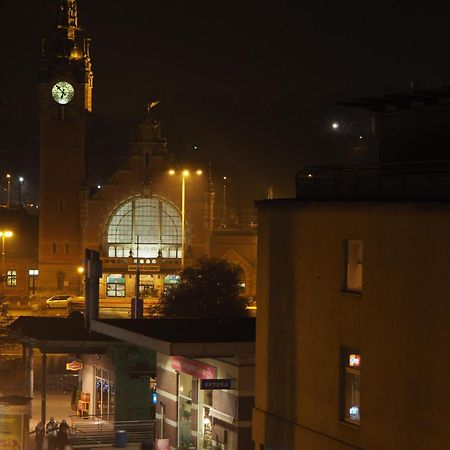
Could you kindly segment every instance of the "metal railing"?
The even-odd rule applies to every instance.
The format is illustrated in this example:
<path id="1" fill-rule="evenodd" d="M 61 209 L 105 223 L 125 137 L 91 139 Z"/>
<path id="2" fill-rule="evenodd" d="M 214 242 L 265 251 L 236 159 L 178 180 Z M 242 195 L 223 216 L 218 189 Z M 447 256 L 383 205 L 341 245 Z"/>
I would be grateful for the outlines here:
<path id="1" fill-rule="evenodd" d="M 91 418 L 94 419 L 86 423 L 82 422 L 72 424 L 70 438 L 70 443 L 72 447 L 88 447 L 92 445 L 96 445 L 111 444 L 115 443 L 116 435 L 116 431 L 123 430 L 127 432 L 127 443 L 138 443 L 146 441 L 154 441 L 155 433 L 156 420 L 150 420 L 113 421 L 109 422 L 98 420 L 94 417 Z"/>

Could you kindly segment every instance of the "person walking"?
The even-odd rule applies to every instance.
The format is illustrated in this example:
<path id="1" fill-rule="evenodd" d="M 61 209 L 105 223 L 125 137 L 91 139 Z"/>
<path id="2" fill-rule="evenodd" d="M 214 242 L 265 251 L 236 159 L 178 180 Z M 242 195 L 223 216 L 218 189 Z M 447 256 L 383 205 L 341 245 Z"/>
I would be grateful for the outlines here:
<path id="1" fill-rule="evenodd" d="M 56 444 L 57 450 L 65 450 L 65 447 L 68 443 L 69 431 L 69 427 L 65 419 L 63 419 L 60 424 L 58 430 L 56 438 Z"/>
<path id="2" fill-rule="evenodd" d="M 36 425 L 35 430 L 35 438 L 36 450 L 42 450 L 42 447 L 45 435 L 45 430 L 44 425 L 42 421 L 41 421 Z"/>
<path id="3" fill-rule="evenodd" d="M 46 432 L 48 443 L 48 450 L 56 450 L 56 439 L 58 431 L 58 424 L 54 419 L 52 416 L 46 426 Z"/>

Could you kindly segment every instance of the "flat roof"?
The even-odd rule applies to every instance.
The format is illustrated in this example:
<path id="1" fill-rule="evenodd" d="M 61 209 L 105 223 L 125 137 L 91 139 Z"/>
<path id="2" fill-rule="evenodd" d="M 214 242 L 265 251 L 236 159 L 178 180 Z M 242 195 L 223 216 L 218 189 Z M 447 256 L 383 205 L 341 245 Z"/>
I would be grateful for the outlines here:
<path id="1" fill-rule="evenodd" d="M 192 357 L 219 357 L 255 354 L 256 318 L 237 318 L 235 319 L 119 319 L 97 320 L 92 321 L 91 328 L 97 332 L 111 336 L 129 343 L 143 347 L 169 355 L 174 355 Z"/>
<path id="2" fill-rule="evenodd" d="M 85 330 L 83 318 L 33 317 L 35 316 L 21 316 L 9 325 L 7 329 L 8 333 L 11 337 L 20 341 L 25 341 L 44 352 L 51 353 L 78 353 L 103 353 L 105 350 L 105 345 L 112 342 L 118 342 L 115 338 L 95 332 L 90 333 Z"/>
<path id="3" fill-rule="evenodd" d="M 81 353 L 102 353 L 101 347 L 109 343 L 122 341 L 170 355 L 197 357 L 218 357 L 254 354 L 256 330 L 256 318 L 214 319 L 117 319 L 93 320 L 91 324 L 91 332 L 85 331 L 83 318 L 27 317 L 23 316 L 15 320 L 8 328 L 12 336 L 20 340 L 24 340 L 46 352 L 67 352 L 77 350 Z"/>

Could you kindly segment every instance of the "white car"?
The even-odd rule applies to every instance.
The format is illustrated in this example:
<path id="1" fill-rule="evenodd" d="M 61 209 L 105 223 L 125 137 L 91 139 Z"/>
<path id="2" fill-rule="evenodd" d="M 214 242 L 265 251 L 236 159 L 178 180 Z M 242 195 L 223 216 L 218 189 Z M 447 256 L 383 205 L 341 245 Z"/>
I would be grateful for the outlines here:
<path id="1" fill-rule="evenodd" d="M 67 295 L 56 295 L 47 299 L 46 302 L 47 308 L 67 308 L 68 305 L 72 297 L 73 296 Z"/>

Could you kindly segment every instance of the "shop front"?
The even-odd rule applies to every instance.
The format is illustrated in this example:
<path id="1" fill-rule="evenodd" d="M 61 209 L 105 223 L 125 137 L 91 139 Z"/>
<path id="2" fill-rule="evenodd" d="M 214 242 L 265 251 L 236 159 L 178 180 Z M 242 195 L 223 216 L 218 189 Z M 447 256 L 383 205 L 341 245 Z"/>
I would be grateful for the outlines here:
<path id="1" fill-rule="evenodd" d="M 253 378 L 254 368 L 252 364 L 240 367 L 239 358 L 230 358 L 226 361 L 215 359 L 196 359 L 158 354 L 157 374 L 159 407 L 156 414 L 160 422 L 160 438 L 169 438 L 171 447 L 187 450 L 201 450 L 215 449 L 234 450 L 251 448 L 250 432 L 251 422 L 250 408 L 253 402 Z M 239 389 L 240 384 L 247 389 Z"/>

